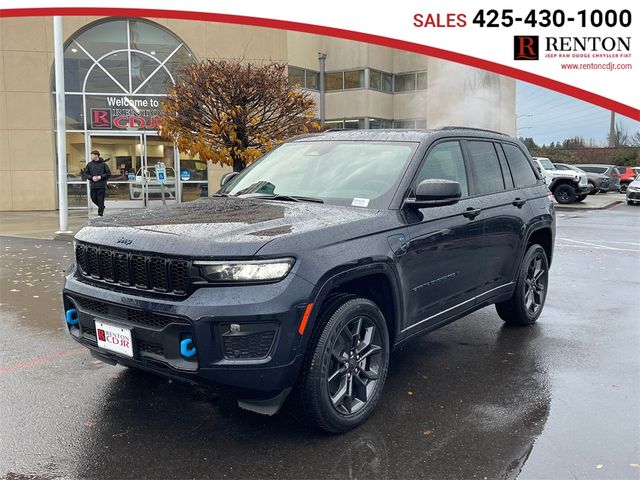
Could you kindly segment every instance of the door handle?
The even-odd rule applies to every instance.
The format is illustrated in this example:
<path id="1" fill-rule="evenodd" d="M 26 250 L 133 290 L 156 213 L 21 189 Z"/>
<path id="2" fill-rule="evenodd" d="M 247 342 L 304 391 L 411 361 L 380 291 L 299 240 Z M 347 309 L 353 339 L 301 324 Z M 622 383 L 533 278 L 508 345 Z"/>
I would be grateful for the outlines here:
<path id="1" fill-rule="evenodd" d="M 467 218 L 472 220 L 476 217 L 481 213 L 481 209 L 476 209 L 472 207 L 468 207 L 464 213 L 463 211 L 463 215 Z"/>
<path id="2" fill-rule="evenodd" d="M 518 197 L 516 197 L 512 204 L 517 207 L 520 208 L 526 203 L 526 200 Z"/>

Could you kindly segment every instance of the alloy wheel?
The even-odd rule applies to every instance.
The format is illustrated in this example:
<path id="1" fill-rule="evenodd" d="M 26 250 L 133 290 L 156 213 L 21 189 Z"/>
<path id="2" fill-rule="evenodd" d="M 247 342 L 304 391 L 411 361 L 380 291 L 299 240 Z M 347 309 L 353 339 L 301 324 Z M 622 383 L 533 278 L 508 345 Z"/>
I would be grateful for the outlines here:
<path id="1" fill-rule="evenodd" d="M 383 358 L 383 342 L 379 331 L 372 320 L 365 316 L 358 316 L 349 321 L 342 329 L 336 338 L 331 349 L 331 359 L 329 365 L 327 378 L 328 390 L 332 405 L 340 413 L 349 415 L 355 413 L 364 407 L 374 392 L 379 379 L 379 373 Z"/>
<path id="2" fill-rule="evenodd" d="M 524 296 L 525 308 L 530 315 L 535 315 L 542 306 L 546 295 L 547 279 L 547 271 L 545 267 L 544 260 L 540 254 L 535 255 L 527 268 L 527 274 L 525 280 L 525 292 Z"/>

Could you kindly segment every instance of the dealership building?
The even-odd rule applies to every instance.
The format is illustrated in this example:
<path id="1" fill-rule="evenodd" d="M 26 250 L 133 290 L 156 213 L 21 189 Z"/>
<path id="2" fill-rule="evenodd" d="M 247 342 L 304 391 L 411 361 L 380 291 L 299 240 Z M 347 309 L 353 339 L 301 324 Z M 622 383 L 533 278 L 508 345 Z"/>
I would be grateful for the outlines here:
<path id="1" fill-rule="evenodd" d="M 182 66 L 205 59 L 230 58 L 253 62 L 286 62 L 290 78 L 319 101 L 319 52 L 326 54 L 325 97 L 326 125 L 332 128 L 434 128 L 445 125 L 480 127 L 515 135 L 515 81 L 492 73 L 418 54 L 353 41 L 275 29 L 186 20 L 109 17 L 63 17 L 66 126 L 66 166 L 68 174 L 68 207 L 88 209 L 87 185 L 80 176 L 92 149 L 98 149 L 113 171 L 107 197 L 107 207 L 141 207 L 160 201 L 158 188 L 143 179 L 154 177 L 154 165 L 164 162 L 168 179 L 164 192 L 169 202 L 187 201 L 216 190 L 221 175 L 230 170 L 189 156 L 158 135 L 157 124 L 162 102 Z M 56 147 L 53 24 L 53 17 L 0 18 L 0 211 L 55 210 L 58 204 Z"/>

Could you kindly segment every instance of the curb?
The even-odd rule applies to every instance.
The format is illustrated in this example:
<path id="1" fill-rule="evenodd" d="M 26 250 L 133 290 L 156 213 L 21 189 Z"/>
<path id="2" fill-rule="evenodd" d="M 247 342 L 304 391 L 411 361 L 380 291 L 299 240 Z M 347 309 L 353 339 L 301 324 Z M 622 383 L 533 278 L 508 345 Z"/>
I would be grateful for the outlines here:
<path id="1" fill-rule="evenodd" d="M 562 204 L 556 203 L 554 208 L 562 210 L 564 209 L 569 210 L 600 210 L 609 208 L 615 205 L 623 203 L 623 201 L 619 200 L 613 200 L 598 206 L 589 206 L 586 204 Z"/>

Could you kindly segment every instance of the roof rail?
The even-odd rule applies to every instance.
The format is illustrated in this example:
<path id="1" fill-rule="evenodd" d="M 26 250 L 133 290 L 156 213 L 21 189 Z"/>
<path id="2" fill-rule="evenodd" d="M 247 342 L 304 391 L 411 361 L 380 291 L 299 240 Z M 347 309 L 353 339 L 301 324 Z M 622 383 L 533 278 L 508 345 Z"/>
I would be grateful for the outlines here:
<path id="1" fill-rule="evenodd" d="M 492 130 L 472 127 L 456 126 L 442 126 L 444 127 L 440 127 L 433 129 L 436 130 L 446 131 L 449 130 L 470 130 L 491 133 L 508 137 L 510 136 L 504 133 Z"/>

